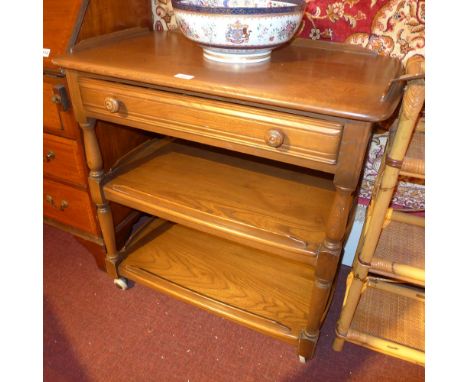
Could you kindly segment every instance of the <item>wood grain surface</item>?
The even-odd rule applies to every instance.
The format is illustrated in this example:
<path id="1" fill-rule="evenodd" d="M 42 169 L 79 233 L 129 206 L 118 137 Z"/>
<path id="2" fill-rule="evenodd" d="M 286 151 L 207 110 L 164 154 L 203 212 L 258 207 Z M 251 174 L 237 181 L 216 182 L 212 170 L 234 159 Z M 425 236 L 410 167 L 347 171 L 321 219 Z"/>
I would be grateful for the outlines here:
<path id="1" fill-rule="evenodd" d="M 86 188 L 87 182 L 87 173 L 84 161 L 84 153 L 82 148 L 78 141 L 44 133 L 43 140 L 43 154 L 44 158 L 43 165 L 43 171 L 46 176 L 77 185 Z"/>
<path id="2" fill-rule="evenodd" d="M 141 160 L 133 167 L 119 174 L 105 185 L 104 190 L 106 198 L 173 221 L 179 222 L 204 231 L 227 237 L 235 236 L 237 240 L 271 250 L 284 256 L 298 257 L 307 262 L 312 261 L 317 247 L 325 237 L 326 223 L 334 195 L 333 182 L 325 177 L 315 176 L 299 168 L 281 167 L 272 162 L 182 141 L 178 141 L 162 146 L 156 139 L 154 153 L 145 161 Z"/>
<path id="3" fill-rule="evenodd" d="M 54 86 L 58 85 L 62 85 L 66 87 L 66 80 L 63 78 L 47 75 L 43 75 L 43 125 L 44 131 L 54 134 L 69 138 L 79 138 L 79 129 L 73 115 L 73 111 L 71 107 L 65 113 L 61 107 L 52 101 L 52 97 L 54 96 Z"/>
<path id="4" fill-rule="evenodd" d="M 144 27 L 149 28 L 151 25 L 151 2 L 147 0 L 91 0 L 88 5 L 84 19 L 77 40 L 78 43 L 86 39 L 114 32 L 120 30 L 132 27 Z"/>
<path id="5" fill-rule="evenodd" d="M 77 32 L 77 23 L 80 13 L 83 12 L 88 1 L 78 0 L 59 1 L 55 0 L 43 0 L 43 22 L 45 26 L 43 30 L 43 48 L 50 49 L 50 53 L 48 57 L 43 57 L 43 65 L 45 70 L 50 70 L 58 72 L 59 68 L 52 63 L 52 59 L 57 56 L 65 54 L 72 44 Z"/>
<path id="6" fill-rule="evenodd" d="M 337 158 L 343 126 L 339 123 L 321 119 L 309 118 L 239 105 L 228 104 L 218 101 L 148 89 L 79 77 L 79 81 L 83 106 L 89 116 L 146 129 L 152 131 L 191 140 L 283 161 L 290 163 L 332 171 Z M 274 147 L 268 140 L 268 134 L 273 133 L 281 135 L 281 141 Z M 106 100 L 109 104 L 110 110 L 106 109 Z"/>
<path id="7" fill-rule="evenodd" d="M 95 209 L 91 202 L 89 195 L 86 191 L 44 178 L 43 183 L 43 211 L 44 215 L 60 222 L 90 233 L 98 236 L 98 229 L 95 214 Z M 66 202 L 67 206 L 61 209 L 62 202 Z"/>
<path id="8" fill-rule="evenodd" d="M 165 291 L 176 297 L 234 320 L 240 323 L 268 333 L 289 342 L 294 342 L 307 319 L 308 300 L 307 296 L 313 282 L 314 274 L 313 267 L 284 259 L 172 223 L 157 218 L 144 229 L 127 248 L 129 255 L 119 266 L 120 272 L 127 277 L 156 289 Z"/>
<path id="9" fill-rule="evenodd" d="M 172 88 L 181 91 L 189 91 L 254 103 L 340 117 L 372 121 L 378 121 L 388 118 L 399 104 L 400 92 L 394 91 L 387 98 L 382 99 L 389 88 L 390 81 L 401 73 L 401 64 L 397 59 L 369 54 L 365 49 L 337 49 L 335 43 L 321 43 L 297 40 L 283 48 L 273 51 L 271 61 L 264 64 L 244 67 L 217 64 L 203 60 L 202 49 L 179 33 L 149 32 L 144 35 L 104 43 L 96 49 L 87 49 L 54 59 L 55 63 L 66 68 L 112 77 Z M 194 76 L 190 80 L 174 77 L 178 74 Z"/>

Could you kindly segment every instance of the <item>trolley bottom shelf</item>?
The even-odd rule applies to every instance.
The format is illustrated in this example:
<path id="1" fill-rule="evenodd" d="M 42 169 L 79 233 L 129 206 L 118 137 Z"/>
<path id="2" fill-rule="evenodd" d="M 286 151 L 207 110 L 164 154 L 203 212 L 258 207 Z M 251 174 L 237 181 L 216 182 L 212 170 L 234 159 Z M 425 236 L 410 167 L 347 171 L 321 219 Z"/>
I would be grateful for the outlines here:
<path id="1" fill-rule="evenodd" d="M 122 276 L 210 311 L 244 325 L 295 345 L 301 331 L 306 325 L 309 308 L 309 300 L 314 279 L 314 267 L 248 247 L 160 219 L 155 219 L 139 231 L 124 249 L 125 258 L 119 266 L 119 271 Z"/>

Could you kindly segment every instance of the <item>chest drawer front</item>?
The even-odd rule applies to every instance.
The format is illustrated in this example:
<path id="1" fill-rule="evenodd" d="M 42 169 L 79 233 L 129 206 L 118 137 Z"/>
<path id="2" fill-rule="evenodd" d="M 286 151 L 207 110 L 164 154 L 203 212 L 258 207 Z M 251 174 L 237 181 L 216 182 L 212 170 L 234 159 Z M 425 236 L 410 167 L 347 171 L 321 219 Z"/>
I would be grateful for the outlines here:
<path id="1" fill-rule="evenodd" d="M 88 193 L 84 190 L 80 190 L 70 186 L 47 179 L 44 179 L 43 186 L 43 211 L 44 215 L 60 222 L 93 234 L 97 236 L 98 232 L 95 216 L 95 210 L 91 203 Z"/>
<path id="2" fill-rule="evenodd" d="M 84 159 L 84 155 L 77 141 L 48 134 L 43 134 L 43 167 L 44 175 L 59 179 L 79 185 L 86 185 L 87 180 Z"/>
<path id="3" fill-rule="evenodd" d="M 285 113 L 201 98 L 197 97 L 85 78 L 80 78 L 80 87 L 83 106 L 88 114 L 96 117 L 177 137 L 196 141 L 300 165 L 307 166 L 313 162 L 331 166 L 336 164 L 343 126 L 338 123 Z"/>
<path id="4" fill-rule="evenodd" d="M 43 120 L 44 128 L 50 131 L 57 132 L 63 132 L 64 130 L 56 104 L 52 102 L 52 98 L 54 94 L 52 88 L 52 84 L 44 82 L 43 85 Z"/>
<path id="5" fill-rule="evenodd" d="M 63 136 L 73 138 L 78 136 L 78 127 L 73 115 L 71 107 L 69 107 L 67 111 L 62 111 L 61 106 L 56 103 L 56 95 L 54 91 L 54 86 L 66 86 L 66 80 L 61 78 L 47 77 L 45 75 L 43 83 L 43 121 L 44 131 L 49 132 Z"/>

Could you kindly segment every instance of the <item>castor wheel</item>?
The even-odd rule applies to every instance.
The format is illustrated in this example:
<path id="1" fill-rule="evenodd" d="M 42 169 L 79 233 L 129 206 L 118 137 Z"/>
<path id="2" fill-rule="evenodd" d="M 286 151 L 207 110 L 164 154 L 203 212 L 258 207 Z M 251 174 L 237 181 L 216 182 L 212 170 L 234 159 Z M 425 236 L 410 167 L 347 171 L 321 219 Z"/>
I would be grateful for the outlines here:
<path id="1" fill-rule="evenodd" d="M 119 289 L 124 290 L 128 289 L 127 279 L 121 277 L 113 280 L 115 285 L 119 288 Z"/>
<path id="2" fill-rule="evenodd" d="M 303 364 L 306 364 L 306 358 L 303 356 L 299 355 L 298 358 L 299 356 L 299 362 Z"/>

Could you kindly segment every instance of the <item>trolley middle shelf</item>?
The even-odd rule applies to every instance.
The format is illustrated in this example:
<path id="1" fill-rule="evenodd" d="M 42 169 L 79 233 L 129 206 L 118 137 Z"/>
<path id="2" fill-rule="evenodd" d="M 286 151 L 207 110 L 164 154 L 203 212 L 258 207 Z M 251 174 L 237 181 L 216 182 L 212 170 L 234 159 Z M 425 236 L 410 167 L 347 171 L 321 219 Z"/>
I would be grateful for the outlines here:
<path id="1" fill-rule="evenodd" d="M 190 142 L 166 138 L 156 139 L 146 143 L 119 162 L 105 180 L 104 193 L 107 199 L 191 228 L 231 240 L 307 264 L 314 264 L 318 248 L 325 237 L 326 224 L 335 194 L 332 176 L 306 169 Z"/>

